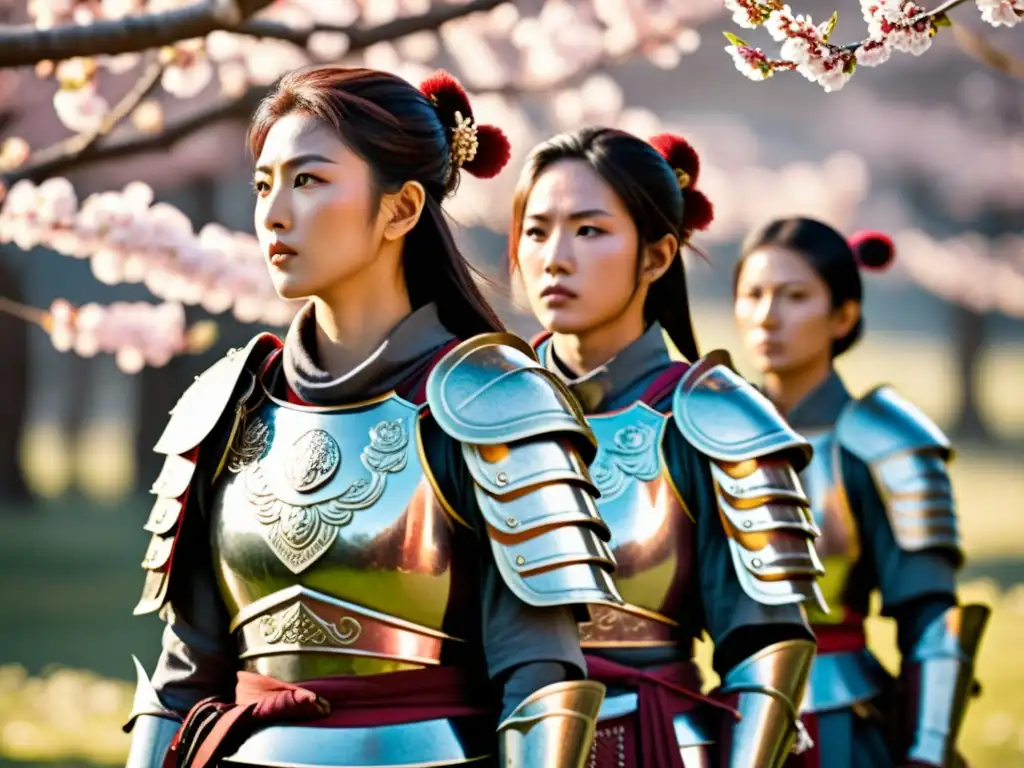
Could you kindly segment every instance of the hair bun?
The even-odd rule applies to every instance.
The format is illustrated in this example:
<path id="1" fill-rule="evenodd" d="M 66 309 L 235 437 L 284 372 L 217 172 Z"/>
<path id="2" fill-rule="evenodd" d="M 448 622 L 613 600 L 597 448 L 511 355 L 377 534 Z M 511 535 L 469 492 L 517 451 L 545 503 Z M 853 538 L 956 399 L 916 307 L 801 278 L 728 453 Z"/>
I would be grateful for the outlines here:
<path id="1" fill-rule="evenodd" d="M 420 90 L 433 104 L 442 123 L 448 131 L 453 165 L 479 178 L 490 178 L 496 176 L 508 163 L 511 153 L 509 141 L 500 128 L 492 125 L 477 125 L 467 93 L 455 77 L 445 70 L 438 70 L 420 85 Z"/>
<path id="2" fill-rule="evenodd" d="M 700 156 L 690 143 L 678 135 L 663 133 L 652 137 L 649 142 L 675 171 L 684 171 L 689 180 L 688 187 L 696 186 L 699 177 L 700 167 Z"/>
<path id="3" fill-rule="evenodd" d="M 701 231 L 707 229 L 714 219 L 714 209 L 712 203 L 703 193 L 696 189 L 700 171 L 700 156 L 690 143 L 678 135 L 663 133 L 652 137 L 649 142 L 671 167 L 679 180 L 684 202 L 683 220 L 681 228 L 684 232 Z"/>
<path id="4" fill-rule="evenodd" d="M 848 241 L 850 246 L 860 267 L 868 270 L 881 271 L 890 266 L 895 255 L 895 249 L 891 238 L 884 234 L 876 231 L 865 231 L 854 234 Z"/>

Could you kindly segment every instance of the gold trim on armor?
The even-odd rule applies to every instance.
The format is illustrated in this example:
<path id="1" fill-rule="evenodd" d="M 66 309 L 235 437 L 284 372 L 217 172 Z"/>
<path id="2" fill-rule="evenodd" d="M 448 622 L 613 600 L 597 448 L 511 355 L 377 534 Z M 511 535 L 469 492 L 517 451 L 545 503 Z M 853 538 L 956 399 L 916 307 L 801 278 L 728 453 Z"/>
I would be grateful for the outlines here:
<path id="1" fill-rule="evenodd" d="M 339 412 L 358 409 L 378 404 L 393 397 L 406 403 L 419 411 L 423 406 L 416 406 L 398 395 L 393 389 L 380 395 L 357 402 L 326 406 L 309 405 L 290 402 L 286 399 L 279 398 L 269 391 L 265 382 L 261 379 L 260 384 L 266 398 L 278 406 L 292 410 L 319 413 Z"/>
<path id="2" fill-rule="evenodd" d="M 245 394 L 237 403 L 231 428 L 221 456 L 217 463 L 212 482 L 217 482 L 229 460 L 236 439 L 245 422 L 245 418 L 248 412 L 246 406 L 249 399 L 253 394 L 256 388 L 255 376 L 249 373 L 250 379 Z"/>
<path id="3" fill-rule="evenodd" d="M 590 606 L 591 614 L 590 621 L 580 623 L 579 628 L 582 648 L 627 648 L 677 646 L 679 642 L 678 622 L 655 612 L 633 605 L 627 605 L 620 608 L 599 604 Z"/>
<path id="4" fill-rule="evenodd" d="M 421 665 L 439 664 L 442 646 L 445 641 L 465 642 L 445 633 L 326 595 L 299 585 L 295 585 L 262 598 L 245 607 L 232 621 L 229 627 L 231 632 L 239 631 L 240 659 L 247 659 L 286 653 L 319 653 L 364 656 L 395 660 Z"/>
<path id="5" fill-rule="evenodd" d="M 668 465 L 664 452 L 664 441 L 659 447 L 659 458 L 662 464 L 661 475 L 667 483 L 674 497 L 679 504 L 682 510 L 691 522 L 695 523 L 696 519 L 687 504 L 682 494 L 678 488 L 670 471 Z"/>
<path id="6" fill-rule="evenodd" d="M 422 409 L 415 422 L 415 440 L 416 450 L 423 472 L 434 495 L 440 505 L 453 520 L 472 531 L 472 526 L 456 511 L 442 492 L 428 460 L 423 442 L 422 431 L 422 422 L 428 413 Z"/>

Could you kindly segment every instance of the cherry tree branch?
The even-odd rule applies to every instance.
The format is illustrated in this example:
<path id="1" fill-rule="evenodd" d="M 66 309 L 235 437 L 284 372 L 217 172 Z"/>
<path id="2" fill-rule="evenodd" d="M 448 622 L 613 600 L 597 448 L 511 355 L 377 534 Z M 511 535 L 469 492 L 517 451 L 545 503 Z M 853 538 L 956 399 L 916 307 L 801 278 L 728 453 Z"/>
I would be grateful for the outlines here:
<path id="1" fill-rule="evenodd" d="M 37 29 L 31 25 L 0 26 L 0 68 L 31 66 L 45 60 L 63 60 L 80 56 L 113 55 L 162 47 L 182 40 L 205 36 L 216 30 L 232 29 L 269 4 L 273 0 L 206 0 L 187 7 L 158 13 L 147 13 L 114 20 L 97 21 L 86 25 L 66 24 L 49 29 Z"/>
<path id="2" fill-rule="evenodd" d="M 436 29 L 446 23 L 477 12 L 489 11 L 509 0 L 471 0 L 462 4 L 446 4 L 437 6 L 420 15 L 403 17 L 371 28 L 343 27 L 335 25 L 317 24 L 309 28 L 299 29 L 268 19 L 250 19 L 230 31 L 254 37 L 283 40 L 306 48 L 312 35 L 318 32 L 342 32 L 349 38 L 349 51 L 364 49 L 377 43 L 391 41 L 414 33 Z"/>
<path id="3" fill-rule="evenodd" d="M 955 40 L 962 51 L 972 58 L 1003 74 L 1016 78 L 1024 79 L 1024 60 L 1017 58 L 997 49 L 983 36 L 960 25 L 954 25 L 952 30 Z"/>
<path id="4" fill-rule="evenodd" d="M 108 140 L 83 141 L 79 135 L 36 153 L 26 164 L 0 177 L 0 182 L 8 188 L 23 178 L 38 183 L 47 177 L 108 160 L 125 158 L 172 147 L 192 133 L 222 121 L 248 117 L 269 90 L 266 86 L 253 86 L 240 96 L 220 101 L 209 107 L 168 123 L 158 134 L 143 134 L 136 132 Z M 435 30 L 453 20 L 496 7 L 506 0 L 472 0 L 468 3 L 439 6 L 419 15 L 402 18 L 370 29 L 349 29 L 350 40 L 349 53 L 357 52 L 377 43 L 390 41 L 418 32 Z"/>
<path id="5" fill-rule="evenodd" d="M 160 150 L 169 149 L 191 134 L 224 120 L 245 118 L 254 110 L 260 100 L 267 92 L 266 87 L 251 87 L 240 97 L 221 101 L 207 108 L 169 122 L 161 132 L 154 134 L 132 132 L 125 136 L 110 140 L 93 143 L 80 150 L 76 148 L 55 146 L 39 153 L 26 164 L 1 177 L 0 181 L 8 187 L 20 180 L 25 179 L 38 183 L 48 177 L 108 160 L 125 158 Z"/>
<path id="6" fill-rule="evenodd" d="M 909 23 L 913 24 L 926 19 L 938 19 L 946 15 L 947 12 L 968 1 L 966 0 L 948 0 L 932 10 L 920 14 L 912 18 Z M 839 46 L 833 46 L 838 50 L 853 52 L 863 46 L 865 41 L 858 42 Z"/>
<path id="7" fill-rule="evenodd" d="M 78 134 L 63 140 L 35 153 L 31 159 L 32 166 L 43 168 L 59 162 L 73 163 L 84 155 L 102 138 L 106 136 L 150 94 L 160 81 L 164 66 L 157 56 L 153 56 L 134 85 L 111 110 L 95 130 Z M 27 176 L 23 178 L 37 178 Z"/>

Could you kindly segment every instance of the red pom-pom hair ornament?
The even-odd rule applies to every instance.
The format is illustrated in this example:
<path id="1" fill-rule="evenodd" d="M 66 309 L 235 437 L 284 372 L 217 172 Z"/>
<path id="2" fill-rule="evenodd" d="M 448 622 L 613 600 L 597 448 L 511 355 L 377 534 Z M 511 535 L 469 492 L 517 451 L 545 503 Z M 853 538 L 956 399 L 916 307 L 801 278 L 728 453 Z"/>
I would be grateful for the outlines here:
<path id="1" fill-rule="evenodd" d="M 696 150 L 682 137 L 666 133 L 654 136 L 648 141 L 675 171 L 683 195 L 684 209 L 682 228 L 683 232 L 705 231 L 714 219 L 714 208 L 709 199 L 696 188 L 700 170 L 700 159 Z"/>
<path id="2" fill-rule="evenodd" d="M 858 263 L 861 268 L 874 271 L 882 271 L 890 266 L 895 255 L 895 249 L 891 238 L 884 234 L 876 231 L 863 231 L 853 235 L 848 241 Z"/>
<path id="3" fill-rule="evenodd" d="M 448 129 L 453 165 L 479 178 L 492 178 L 500 172 L 510 159 L 510 144 L 501 129 L 492 125 L 478 125 L 474 118 L 468 95 L 456 78 L 444 70 L 438 70 L 420 85 L 420 90 L 433 104 L 443 125 Z"/>

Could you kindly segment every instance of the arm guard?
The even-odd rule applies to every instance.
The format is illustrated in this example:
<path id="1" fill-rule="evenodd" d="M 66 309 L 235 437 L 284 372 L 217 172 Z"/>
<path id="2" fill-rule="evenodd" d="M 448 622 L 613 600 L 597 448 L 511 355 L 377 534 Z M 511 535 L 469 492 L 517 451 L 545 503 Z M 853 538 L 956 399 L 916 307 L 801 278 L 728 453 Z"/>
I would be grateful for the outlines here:
<path id="1" fill-rule="evenodd" d="M 808 640 L 791 640 L 769 646 L 733 667 L 723 678 L 720 693 L 738 695 L 736 707 L 742 719 L 731 724 L 724 740 L 723 765 L 729 768 L 778 768 L 786 761 L 800 728 L 798 705 L 803 695 L 816 645 Z"/>
<path id="2" fill-rule="evenodd" d="M 131 744 L 125 768 L 160 768 L 169 747 L 181 723 L 181 717 L 165 707 L 160 700 L 149 678 L 138 659 L 132 656 L 137 675 L 137 686 L 129 719 L 123 728 L 124 732 L 132 732 Z"/>
<path id="3" fill-rule="evenodd" d="M 200 445 L 212 432 L 225 413 L 234 411 L 227 444 L 231 442 L 256 383 L 253 367 L 262 362 L 270 351 L 281 345 L 277 338 L 269 334 L 259 334 L 243 350 L 232 350 L 199 377 L 184 393 L 170 413 L 171 417 L 153 451 L 166 456 L 163 467 L 150 491 L 157 497 L 144 529 L 151 533 L 151 539 L 142 563 L 146 576 L 142 597 L 133 612 L 137 615 L 151 613 L 160 609 L 166 601 L 174 552 L 183 512 L 187 505 L 198 461 Z M 216 475 L 222 467 L 216 466 Z"/>
<path id="4" fill-rule="evenodd" d="M 691 367 L 677 387 L 673 400 L 673 419 L 686 439 L 709 458 L 720 514 L 739 582 L 746 594 L 762 604 L 777 605 L 801 602 L 812 597 L 824 612 L 828 610 L 816 579 L 825 572 L 813 545 L 818 532 L 796 472 L 808 464 L 812 450 L 809 444 L 789 427 L 765 397 L 729 367 L 726 353 L 713 352 Z"/>
<path id="5" fill-rule="evenodd" d="M 499 765 L 503 768 L 583 768 L 590 756 L 597 718 L 605 694 L 605 685 L 592 681 L 577 681 L 552 684 L 541 688 L 521 703 L 498 727 L 499 750 Z"/>
<path id="6" fill-rule="evenodd" d="M 599 516 L 594 501 L 597 494 L 586 467 L 596 454 L 596 442 L 578 406 L 563 385 L 539 364 L 530 346 L 511 334 L 485 334 L 459 344 L 434 367 L 427 381 L 427 400 L 431 415 L 446 433 L 460 442 L 499 573 L 513 594 L 530 606 L 548 606 L 622 602 L 610 577 L 615 563 L 607 543 L 611 534 Z"/>
<path id="7" fill-rule="evenodd" d="M 890 522 L 897 545 L 905 551 L 944 550 L 951 552 L 958 564 L 962 559 L 954 502 L 947 467 L 952 451 L 948 440 L 927 416 L 888 387 L 881 387 L 848 405 L 837 422 L 836 433 L 840 445 L 868 466 Z"/>
<path id="8" fill-rule="evenodd" d="M 981 605 L 953 606 L 933 621 L 925 630 L 916 646 L 904 661 L 902 674 L 906 698 L 907 760 L 945 768 L 955 765 L 955 750 L 958 733 L 974 688 L 974 662 L 991 610 Z"/>

